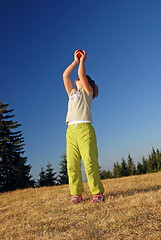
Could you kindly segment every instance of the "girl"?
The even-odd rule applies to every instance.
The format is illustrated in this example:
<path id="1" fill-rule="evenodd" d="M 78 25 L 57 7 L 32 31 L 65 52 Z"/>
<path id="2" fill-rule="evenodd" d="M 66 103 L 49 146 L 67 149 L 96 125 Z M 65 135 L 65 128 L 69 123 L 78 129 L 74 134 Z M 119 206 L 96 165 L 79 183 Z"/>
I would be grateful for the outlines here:
<path id="1" fill-rule="evenodd" d="M 103 186 L 101 182 L 99 169 L 98 158 L 98 154 L 96 138 L 95 131 L 92 125 L 92 116 L 90 107 L 92 102 L 93 98 L 97 97 L 98 93 L 98 88 L 94 81 L 86 74 L 85 65 L 86 53 L 83 49 L 80 60 L 77 56 L 77 51 L 74 52 L 74 60 L 66 69 L 63 74 L 63 79 L 65 88 L 67 93 L 69 97 L 67 117 L 66 118 L 66 122 L 68 125 L 66 136 L 67 158 L 67 164 L 69 183 L 70 190 L 71 196 L 70 203 L 76 204 L 83 201 L 82 195 L 83 189 L 81 169 L 81 164 L 80 160 L 82 159 L 84 164 L 86 174 L 89 188 L 93 196 L 91 203 L 95 203 L 100 202 L 105 200 L 103 194 L 104 190 Z M 73 88 L 71 80 L 70 75 L 78 63 L 78 78 L 74 81 L 75 88 Z"/>

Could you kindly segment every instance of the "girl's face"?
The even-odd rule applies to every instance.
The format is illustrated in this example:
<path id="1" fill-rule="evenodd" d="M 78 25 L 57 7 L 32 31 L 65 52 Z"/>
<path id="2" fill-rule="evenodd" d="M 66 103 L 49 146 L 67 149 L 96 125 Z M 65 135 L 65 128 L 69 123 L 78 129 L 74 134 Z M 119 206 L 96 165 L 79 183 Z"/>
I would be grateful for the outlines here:
<path id="1" fill-rule="evenodd" d="M 81 83 L 79 78 L 76 79 L 74 84 L 77 89 L 80 90 L 78 89 L 83 88 L 82 83 Z"/>

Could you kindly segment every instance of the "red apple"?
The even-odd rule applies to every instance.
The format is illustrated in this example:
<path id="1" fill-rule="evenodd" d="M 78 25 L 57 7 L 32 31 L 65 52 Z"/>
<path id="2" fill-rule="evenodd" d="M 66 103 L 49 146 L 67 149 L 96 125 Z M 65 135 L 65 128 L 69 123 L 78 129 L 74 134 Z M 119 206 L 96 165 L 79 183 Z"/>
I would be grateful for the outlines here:
<path id="1" fill-rule="evenodd" d="M 83 50 L 78 50 L 77 49 L 76 54 L 79 59 L 82 57 L 81 53 L 84 54 Z"/>

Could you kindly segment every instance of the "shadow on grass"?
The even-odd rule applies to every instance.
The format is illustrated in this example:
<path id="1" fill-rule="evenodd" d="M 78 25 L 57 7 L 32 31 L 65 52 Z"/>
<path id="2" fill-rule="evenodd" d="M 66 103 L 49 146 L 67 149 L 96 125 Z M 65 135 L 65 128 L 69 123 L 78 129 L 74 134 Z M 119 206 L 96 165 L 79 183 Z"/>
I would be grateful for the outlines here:
<path id="1" fill-rule="evenodd" d="M 116 198 L 122 196 L 129 196 L 139 193 L 146 193 L 152 191 L 157 191 L 161 189 L 161 185 L 157 185 L 155 186 L 144 188 L 139 188 L 131 189 L 126 191 L 122 190 L 115 192 L 111 192 L 107 193 L 108 194 L 104 196 L 107 197 L 107 198 L 110 197 Z"/>

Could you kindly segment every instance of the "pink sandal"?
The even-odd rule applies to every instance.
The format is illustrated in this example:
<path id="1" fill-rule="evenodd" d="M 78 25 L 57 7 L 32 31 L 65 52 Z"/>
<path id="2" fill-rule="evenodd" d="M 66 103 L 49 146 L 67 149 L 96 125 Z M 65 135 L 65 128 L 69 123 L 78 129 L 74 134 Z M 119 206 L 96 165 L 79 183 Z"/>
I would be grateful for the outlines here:
<path id="1" fill-rule="evenodd" d="M 101 193 L 93 195 L 93 198 L 90 203 L 95 203 L 104 202 L 104 198 L 103 194 L 99 194 Z"/>
<path id="2" fill-rule="evenodd" d="M 73 195 L 72 197 L 71 195 L 70 203 L 73 204 L 77 204 L 82 202 L 83 200 L 82 195 Z"/>

